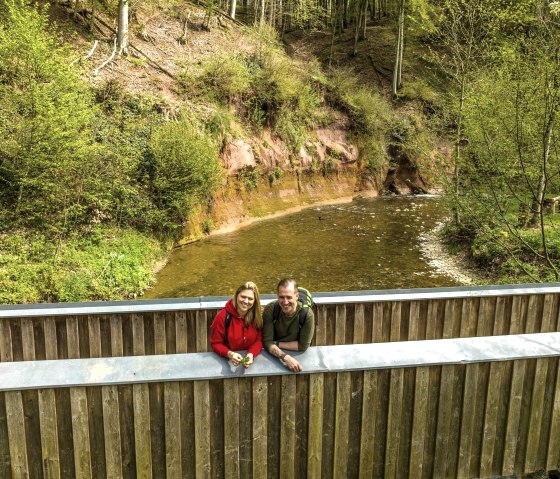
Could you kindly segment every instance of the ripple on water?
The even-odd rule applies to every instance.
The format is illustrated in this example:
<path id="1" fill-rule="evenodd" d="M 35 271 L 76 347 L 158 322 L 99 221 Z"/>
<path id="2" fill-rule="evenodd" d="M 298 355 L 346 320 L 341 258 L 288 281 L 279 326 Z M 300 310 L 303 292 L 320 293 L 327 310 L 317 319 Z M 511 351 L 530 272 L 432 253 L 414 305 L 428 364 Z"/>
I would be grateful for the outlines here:
<path id="1" fill-rule="evenodd" d="M 393 197 L 389 198 L 361 198 L 345 205 L 314 207 L 292 214 L 256 223 L 232 233 L 209 237 L 173 252 L 166 267 L 157 274 L 157 286 L 146 294 L 146 298 L 230 295 L 240 283 L 250 279 L 256 282 L 263 293 L 272 293 L 279 278 L 289 275 L 294 276 L 301 284 L 313 291 L 339 291 L 450 286 L 459 285 L 461 281 L 441 272 L 441 267 L 422 254 L 420 244 L 424 234 L 432 230 L 445 216 L 443 202 L 437 197 Z"/>

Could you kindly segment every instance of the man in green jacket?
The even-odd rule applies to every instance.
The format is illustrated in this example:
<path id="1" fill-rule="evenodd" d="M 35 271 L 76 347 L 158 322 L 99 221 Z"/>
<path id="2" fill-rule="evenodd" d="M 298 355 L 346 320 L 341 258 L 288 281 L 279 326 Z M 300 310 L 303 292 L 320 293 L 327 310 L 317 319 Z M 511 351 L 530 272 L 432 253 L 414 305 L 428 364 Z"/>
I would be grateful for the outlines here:
<path id="1" fill-rule="evenodd" d="M 264 348 L 272 355 L 280 359 L 291 371 L 296 372 L 302 371 L 302 366 L 297 360 L 283 350 L 304 352 L 309 346 L 312 340 L 314 332 L 314 315 L 312 309 L 307 307 L 303 308 L 302 303 L 298 301 L 298 289 L 296 281 L 291 278 L 285 278 L 280 281 L 277 288 L 278 300 L 271 303 L 266 306 L 263 313 L 263 331 L 262 335 Z M 276 303 L 277 315 L 276 319 L 274 312 Z"/>

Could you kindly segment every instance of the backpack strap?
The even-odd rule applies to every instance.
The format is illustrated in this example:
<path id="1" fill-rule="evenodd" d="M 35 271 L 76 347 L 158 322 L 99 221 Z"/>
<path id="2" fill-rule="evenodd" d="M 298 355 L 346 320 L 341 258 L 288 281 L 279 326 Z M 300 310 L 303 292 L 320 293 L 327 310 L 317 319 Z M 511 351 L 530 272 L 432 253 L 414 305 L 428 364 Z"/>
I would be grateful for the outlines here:
<path id="1" fill-rule="evenodd" d="M 302 307 L 299 312 L 299 328 L 301 329 L 305 323 L 307 319 L 309 307 Z"/>
<path id="2" fill-rule="evenodd" d="M 273 308 L 273 324 L 275 324 L 278 320 L 280 315 L 281 309 L 279 304 L 278 301 L 276 301 Z"/>
<path id="3" fill-rule="evenodd" d="M 229 349 L 228 333 L 228 329 L 232 319 L 232 314 L 228 312 L 226 312 L 225 324 L 224 335 L 224 343 Z"/>

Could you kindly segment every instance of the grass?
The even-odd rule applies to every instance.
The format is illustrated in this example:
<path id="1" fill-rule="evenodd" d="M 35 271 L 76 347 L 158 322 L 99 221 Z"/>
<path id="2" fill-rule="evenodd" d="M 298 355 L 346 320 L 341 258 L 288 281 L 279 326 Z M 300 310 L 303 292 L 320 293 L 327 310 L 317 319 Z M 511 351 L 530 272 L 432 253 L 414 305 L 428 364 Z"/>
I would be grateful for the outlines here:
<path id="1" fill-rule="evenodd" d="M 164 251 L 159 242 L 148 236 L 131 229 L 100 228 L 84 236 L 79 235 L 57 242 L 50 241 L 42 235 L 28 232 L 20 232 L 4 236 L 0 241 L 0 304 L 11 304 L 46 302 L 71 302 L 93 300 L 106 300 L 136 297 L 153 282 L 153 270 L 155 263 L 163 257 Z"/>

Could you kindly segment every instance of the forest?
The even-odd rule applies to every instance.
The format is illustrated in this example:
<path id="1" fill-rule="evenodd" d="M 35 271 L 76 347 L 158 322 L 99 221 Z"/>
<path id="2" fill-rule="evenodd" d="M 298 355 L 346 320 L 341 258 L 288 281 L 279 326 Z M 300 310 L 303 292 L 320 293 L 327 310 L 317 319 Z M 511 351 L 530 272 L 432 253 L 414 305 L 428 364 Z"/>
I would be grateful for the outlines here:
<path id="1" fill-rule="evenodd" d="M 558 281 L 560 258 L 560 2 L 547 0 L 230 0 L 190 2 L 183 0 L 86 0 L 56 1 L 0 0 L 0 304 L 136 298 L 153 282 L 154 267 L 183 236 L 185 225 L 199 218 L 200 234 L 211 232 L 214 198 L 229 184 L 221 156 L 235 138 L 263 137 L 263 131 L 282 142 L 290 161 L 286 166 L 259 165 L 236 172 L 238 194 L 296 175 L 298 181 L 337 175 L 341 159 L 336 150 L 319 159 L 310 143 L 311 131 L 347 119 L 349 136 L 360 152 L 355 173 L 360 187 L 398 194 L 398 188 L 386 186 L 387 172 L 406 168 L 420 173 L 424 183 L 410 187 L 411 192 L 440 191 L 446 198 L 450 218 L 441 235 L 452 252 L 464 251 L 489 283 Z M 304 148 L 311 160 L 306 165 L 298 159 Z M 130 80 L 133 71 L 143 83 Z M 299 46 L 308 45 L 305 58 Z M 159 42 L 167 34 L 169 43 Z"/>

